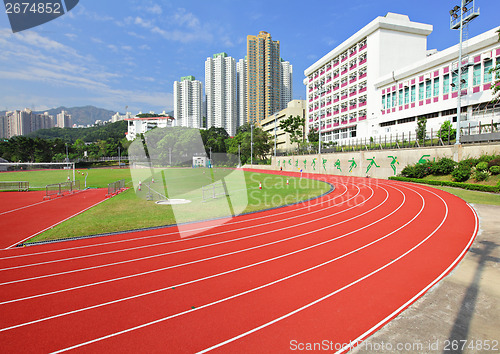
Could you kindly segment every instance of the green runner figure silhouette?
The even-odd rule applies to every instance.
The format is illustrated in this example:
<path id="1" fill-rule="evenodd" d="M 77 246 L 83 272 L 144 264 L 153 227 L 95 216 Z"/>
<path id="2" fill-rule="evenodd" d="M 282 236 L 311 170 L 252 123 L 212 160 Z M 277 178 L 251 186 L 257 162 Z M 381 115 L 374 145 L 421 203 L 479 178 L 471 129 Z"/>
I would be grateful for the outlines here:
<path id="1" fill-rule="evenodd" d="M 392 159 L 392 160 L 390 165 L 393 170 L 395 176 L 397 172 L 396 173 L 397 168 L 396 170 L 396 164 L 399 165 L 399 160 L 398 162 L 397 157 L 391 156 L 389 156 L 387 157 Z"/>
<path id="2" fill-rule="evenodd" d="M 366 172 L 367 174 L 369 170 L 370 170 L 372 166 L 379 167 L 380 167 L 375 161 L 375 157 L 371 158 L 373 159 L 367 159 L 367 161 L 371 161 L 367 168 Z"/>
<path id="3" fill-rule="evenodd" d="M 317 158 L 313 158 L 313 161 L 311 165 L 312 166 L 314 171 L 315 171 L 316 162 Z"/>
<path id="4" fill-rule="evenodd" d="M 349 168 L 349 172 L 352 172 L 353 168 L 356 168 L 357 166 L 357 165 L 355 161 L 353 157 L 350 161 L 349 159 L 348 162 L 352 163 L 351 164 Z"/>
<path id="5" fill-rule="evenodd" d="M 304 170 L 306 170 L 307 164 L 307 159 L 306 159 L 303 161 L 304 165 Z"/>
<path id="6" fill-rule="evenodd" d="M 324 159 L 322 159 L 322 163 L 324 170 L 325 171 L 326 171 L 326 167 L 327 159 L 322 158 Z"/>
<path id="7" fill-rule="evenodd" d="M 342 172 L 341 168 L 341 164 L 339 159 L 336 159 L 338 160 L 334 163 L 334 167 L 335 167 L 341 172 Z"/>

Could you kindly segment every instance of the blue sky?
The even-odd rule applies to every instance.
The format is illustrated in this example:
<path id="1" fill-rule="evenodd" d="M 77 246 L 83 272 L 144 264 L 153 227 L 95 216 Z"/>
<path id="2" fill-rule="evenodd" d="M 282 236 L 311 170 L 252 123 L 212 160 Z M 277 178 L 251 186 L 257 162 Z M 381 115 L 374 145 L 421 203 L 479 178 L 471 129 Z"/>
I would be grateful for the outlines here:
<path id="1" fill-rule="evenodd" d="M 428 38 L 428 48 L 442 50 L 458 43 L 458 32 L 449 29 L 449 10 L 460 0 L 414 0 L 287 1 L 189 0 L 179 1 L 157 0 L 80 0 L 79 5 L 66 15 L 38 27 L 13 34 L 3 7 L 0 16 L 0 110 L 30 108 L 42 110 L 64 105 L 68 107 L 88 105 L 124 112 L 127 105 L 130 112 L 172 110 L 173 82 L 182 76 L 193 75 L 204 83 L 204 61 L 214 53 L 225 52 L 238 60 L 246 55 L 246 36 L 264 30 L 281 43 L 281 57 L 291 62 L 294 70 L 294 98 L 305 98 L 305 89 L 302 83 L 305 69 L 372 20 L 389 12 L 406 14 L 413 21 L 434 25 L 434 31 Z M 498 0 L 475 0 L 482 14 L 470 24 L 469 33 L 470 37 L 499 26 L 498 14 L 500 9 Z"/>

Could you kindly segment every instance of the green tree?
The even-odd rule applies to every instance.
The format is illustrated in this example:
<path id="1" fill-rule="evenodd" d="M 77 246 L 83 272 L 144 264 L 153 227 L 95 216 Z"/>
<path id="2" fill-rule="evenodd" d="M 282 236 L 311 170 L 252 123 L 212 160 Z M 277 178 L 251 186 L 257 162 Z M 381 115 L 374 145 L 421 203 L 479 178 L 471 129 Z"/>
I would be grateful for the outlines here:
<path id="1" fill-rule="evenodd" d="M 426 128 L 427 118 L 425 117 L 419 117 L 417 121 L 417 128 L 416 130 L 417 140 L 421 141 L 425 141 L 424 140 L 426 136 Z"/>
<path id="2" fill-rule="evenodd" d="M 238 156 L 238 149 L 241 145 L 241 162 L 244 164 L 250 161 L 252 130 L 250 124 L 246 123 L 245 125 L 239 127 L 235 137 L 226 139 L 225 143 L 227 148 L 228 153 Z M 272 148 L 271 135 L 258 127 L 253 127 L 253 156 L 254 160 L 265 160 L 269 154 Z"/>
<path id="3" fill-rule="evenodd" d="M 283 130 L 290 135 L 290 142 L 299 144 L 299 143 L 304 141 L 304 136 L 305 118 L 298 116 L 290 116 L 287 118 L 280 121 L 279 127 Z"/>
<path id="4" fill-rule="evenodd" d="M 456 129 L 452 129 L 452 125 L 450 121 L 448 120 L 444 122 L 443 122 L 441 126 L 438 134 L 442 141 L 448 141 L 448 139 L 452 140 L 456 138 Z"/>
<path id="5" fill-rule="evenodd" d="M 319 133 L 318 128 L 313 127 L 311 128 L 310 129 L 308 135 L 308 141 L 313 143 L 315 142 L 319 142 Z"/>
<path id="6" fill-rule="evenodd" d="M 490 68 L 490 72 L 494 74 L 494 78 L 493 82 L 492 87 L 493 102 L 499 102 L 500 100 L 500 63 L 497 62 L 495 67 L 491 69 Z M 500 28 L 496 31 L 498 33 L 499 39 L 499 43 L 500 41 Z"/>

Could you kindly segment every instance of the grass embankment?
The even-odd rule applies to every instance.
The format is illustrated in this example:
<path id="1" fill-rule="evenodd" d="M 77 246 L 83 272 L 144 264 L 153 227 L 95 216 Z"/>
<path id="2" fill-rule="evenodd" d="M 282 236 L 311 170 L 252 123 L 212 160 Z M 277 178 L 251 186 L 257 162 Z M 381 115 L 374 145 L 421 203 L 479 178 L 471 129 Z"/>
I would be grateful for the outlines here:
<path id="1" fill-rule="evenodd" d="M 141 171 L 132 170 L 132 175 L 125 179 L 130 182 L 133 178 L 135 187 L 128 190 L 65 222 L 35 237 L 27 242 L 32 242 L 98 234 L 196 221 L 241 214 L 303 201 L 325 193 L 331 188 L 329 184 L 320 181 L 288 177 L 289 184 L 286 183 L 287 177 L 267 174 L 219 169 L 178 169 L 154 170 L 155 183 L 151 183 L 151 177 L 149 168 Z M 207 198 L 203 199 L 203 187 L 223 179 L 225 181 L 230 197 Z M 96 170 L 90 170 L 96 174 L 92 180 L 89 172 L 88 184 L 91 181 L 96 185 L 102 185 L 108 178 L 116 180 L 126 176 L 120 175 L 121 170 L 108 170 L 102 174 Z M 168 205 L 159 205 L 146 199 L 152 196 L 158 201 L 159 193 L 173 199 L 188 199 L 191 203 L 172 206 Z M 140 178 L 142 184 L 141 191 L 137 191 L 137 183 Z M 215 187 L 217 193 L 222 192 L 222 184 Z M 211 188 L 206 195 L 214 193 Z M 259 190 L 259 181 L 263 186 Z"/>
<path id="2" fill-rule="evenodd" d="M 390 177 L 390 179 L 417 183 L 427 184 L 455 195 L 472 204 L 479 204 L 500 205 L 500 195 L 498 192 L 500 188 L 500 175 L 491 176 L 485 181 L 476 181 L 472 178 L 464 182 L 455 182 L 450 175 L 438 176 L 430 175 L 420 179 L 400 177 Z"/>

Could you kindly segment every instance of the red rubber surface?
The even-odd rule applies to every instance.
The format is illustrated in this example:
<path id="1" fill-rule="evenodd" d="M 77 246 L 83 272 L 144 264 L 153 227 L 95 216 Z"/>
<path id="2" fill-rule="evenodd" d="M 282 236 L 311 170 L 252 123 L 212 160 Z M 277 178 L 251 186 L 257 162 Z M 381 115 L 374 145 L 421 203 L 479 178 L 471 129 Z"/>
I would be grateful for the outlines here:
<path id="1" fill-rule="evenodd" d="M 2 229 L 0 233 L 0 249 L 11 247 L 63 221 L 104 200 L 107 189 L 93 189 L 77 192 L 49 200 L 43 200 L 44 192 L 4 192 L 0 193 L 0 224 Z"/>
<path id="2" fill-rule="evenodd" d="M 85 352 L 196 352 L 212 350 L 230 353 L 241 352 L 289 352 L 292 344 L 331 341 L 332 345 L 364 339 L 402 311 L 450 271 L 464 255 L 477 233 L 478 221 L 475 212 L 461 199 L 441 191 L 423 186 L 370 179 L 312 175 L 307 177 L 324 179 L 335 185 L 335 191 L 316 200 L 283 208 L 229 219 L 225 224 L 182 240 L 174 228 L 169 228 L 4 251 L 0 254 L 0 345 L 5 352 L 47 352 L 73 350 Z M 196 223 L 191 228 L 202 228 L 204 223 Z"/>

